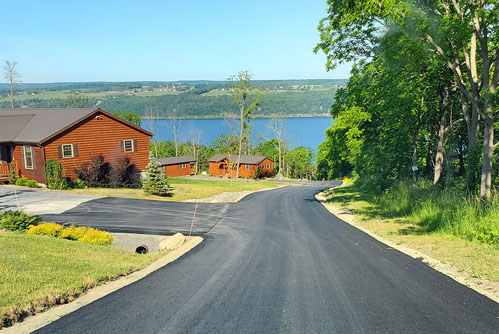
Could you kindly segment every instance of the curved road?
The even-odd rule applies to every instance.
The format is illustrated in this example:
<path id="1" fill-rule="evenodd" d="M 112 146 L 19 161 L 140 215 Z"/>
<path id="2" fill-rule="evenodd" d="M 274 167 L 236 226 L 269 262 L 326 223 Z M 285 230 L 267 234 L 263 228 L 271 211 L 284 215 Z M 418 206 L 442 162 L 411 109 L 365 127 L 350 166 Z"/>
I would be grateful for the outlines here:
<path id="1" fill-rule="evenodd" d="M 128 286 L 94 302 L 37 331 L 37 333 L 497 333 L 499 328 L 499 304 L 459 284 L 422 263 L 388 247 L 331 215 L 315 199 L 313 195 L 325 187 L 304 186 L 284 188 L 252 194 L 241 201 L 229 206 L 223 217 L 210 231 L 201 245 L 177 261 Z"/>

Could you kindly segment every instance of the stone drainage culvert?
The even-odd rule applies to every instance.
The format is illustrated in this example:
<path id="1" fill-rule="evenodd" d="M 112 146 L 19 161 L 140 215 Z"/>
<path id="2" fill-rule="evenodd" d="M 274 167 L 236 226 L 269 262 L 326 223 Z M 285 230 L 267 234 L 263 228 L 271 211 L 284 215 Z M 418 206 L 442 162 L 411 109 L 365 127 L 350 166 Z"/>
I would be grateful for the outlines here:
<path id="1" fill-rule="evenodd" d="M 111 233 L 115 238 L 113 245 L 124 250 L 141 254 L 151 253 L 155 253 L 163 249 L 173 250 L 181 246 L 186 241 L 184 236 L 182 234 L 178 233 L 172 236 L 156 235 L 125 233 Z"/>

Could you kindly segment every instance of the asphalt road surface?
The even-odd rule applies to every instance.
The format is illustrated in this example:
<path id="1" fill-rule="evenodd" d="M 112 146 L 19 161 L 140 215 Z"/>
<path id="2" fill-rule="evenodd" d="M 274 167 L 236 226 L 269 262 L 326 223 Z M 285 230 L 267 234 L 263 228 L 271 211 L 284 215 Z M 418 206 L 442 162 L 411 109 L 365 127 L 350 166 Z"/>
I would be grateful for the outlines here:
<path id="1" fill-rule="evenodd" d="M 112 232 L 169 235 L 179 232 L 184 234 L 189 232 L 194 215 L 194 210 L 196 209 L 192 235 L 202 235 L 210 231 L 213 226 L 221 220 L 229 205 L 225 203 L 199 204 L 197 208 L 195 203 L 155 201 L 106 197 L 88 201 L 58 215 L 42 215 L 43 221 L 52 221 L 66 225 L 89 226 Z"/>
<path id="2" fill-rule="evenodd" d="M 288 187 L 270 191 L 255 193 L 228 207 L 223 216 L 207 234 L 203 243 L 180 259 L 136 282 L 94 302 L 38 330 L 37 333 L 499 333 L 499 304 L 461 285 L 417 260 L 411 258 L 379 242 L 333 216 L 314 199 L 314 194 L 324 187 Z"/>

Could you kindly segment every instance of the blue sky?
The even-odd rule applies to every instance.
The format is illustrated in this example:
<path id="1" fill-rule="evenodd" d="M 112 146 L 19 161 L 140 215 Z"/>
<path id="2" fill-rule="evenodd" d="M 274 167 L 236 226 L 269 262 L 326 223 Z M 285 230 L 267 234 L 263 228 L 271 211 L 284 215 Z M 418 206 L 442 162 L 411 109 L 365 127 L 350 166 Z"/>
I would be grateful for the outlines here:
<path id="1" fill-rule="evenodd" d="M 172 0 L 158 1 L 139 0 L 131 1 L 52 1 L 29 1 L 17 0 L 2 4 L 2 28 L 0 32 L 0 61 L 10 60 L 19 62 L 17 68 L 25 82 L 89 81 L 190 80 L 204 79 L 211 80 L 223 80 L 241 70 L 248 70 L 258 79 L 348 78 L 350 64 L 331 72 L 325 71 L 325 57 L 322 53 L 314 54 L 312 50 L 319 40 L 319 34 L 316 28 L 320 19 L 326 15 L 326 0 L 295 0 L 207 1 Z"/>

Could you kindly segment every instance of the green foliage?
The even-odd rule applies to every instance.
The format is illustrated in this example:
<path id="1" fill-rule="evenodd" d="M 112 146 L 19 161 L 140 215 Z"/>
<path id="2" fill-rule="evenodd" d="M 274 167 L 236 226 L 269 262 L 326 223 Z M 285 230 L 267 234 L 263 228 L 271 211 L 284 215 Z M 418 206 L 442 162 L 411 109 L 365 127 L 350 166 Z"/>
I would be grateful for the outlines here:
<path id="1" fill-rule="evenodd" d="M 43 224 L 29 226 L 29 229 L 25 232 L 29 234 L 40 235 L 41 235 L 53 237 L 59 237 L 64 228 L 64 227 L 58 224 L 54 223 L 41 223 Z"/>
<path id="2" fill-rule="evenodd" d="M 152 195 L 165 196 L 169 195 L 169 188 L 167 176 L 154 156 L 151 153 L 150 157 L 150 161 L 147 167 L 148 171 L 146 180 L 143 184 L 144 191 Z"/>
<path id="3" fill-rule="evenodd" d="M 61 162 L 53 160 L 48 160 L 45 165 L 46 181 L 48 189 L 66 189 L 66 182 L 64 176 L 64 168 Z"/>
<path id="4" fill-rule="evenodd" d="M 121 112 L 117 110 L 118 111 L 113 112 L 113 115 L 118 117 L 124 120 L 140 127 L 142 122 L 142 115 L 137 113 L 128 111 L 126 112 Z"/>
<path id="5" fill-rule="evenodd" d="M 39 216 L 27 214 L 21 211 L 4 211 L 0 216 L 0 227 L 12 231 L 24 231 L 31 225 L 37 226 L 41 219 Z"/>
<path id="6" fill-rule="evenodd" d="M 16 170 L 16 165 L 15 161 L 11 161 L 8 166 L 9 170 L 9 183 L 12 184 L 16 184 L 16 182 L 18 178 Z"/>
<path id="7" fill-rule="evenodd" d="M 315 167 L 312 162 L 314 158 L 314 154 L 311 148 L 300 146 L 289 151 L 286 155 L 286 161 L 288 162 L 290 169 L 290 177 L 295 178 L 303 178 L 312 175 L 314 171 Z"/>
<path id="8" fill-rule="evenodd" d="M 31 188 L 37 188 L 38 186 L 38 182 L 35 180 L 30 180 L 23 176 L 24 177 L 17 178 L 15 182 L 16 185 L 21 186 L 25 186 Z"/>
<path id="9" fill-rule="evenodd" d="M 69 185 L 71 189 L 84 189 L 86 186 L 84 181 L 78 178 L 77 179 L 70 181 Z"/>
<path id="10" fill-rule="evenodd" d="M 85 108 L 89 107 L 89 98 L 86 96 L 77 92 L 76 93 L 69 95 L 63 100 L 58 103 L 60 103 L 60 107 L 65 108 Z"/>

